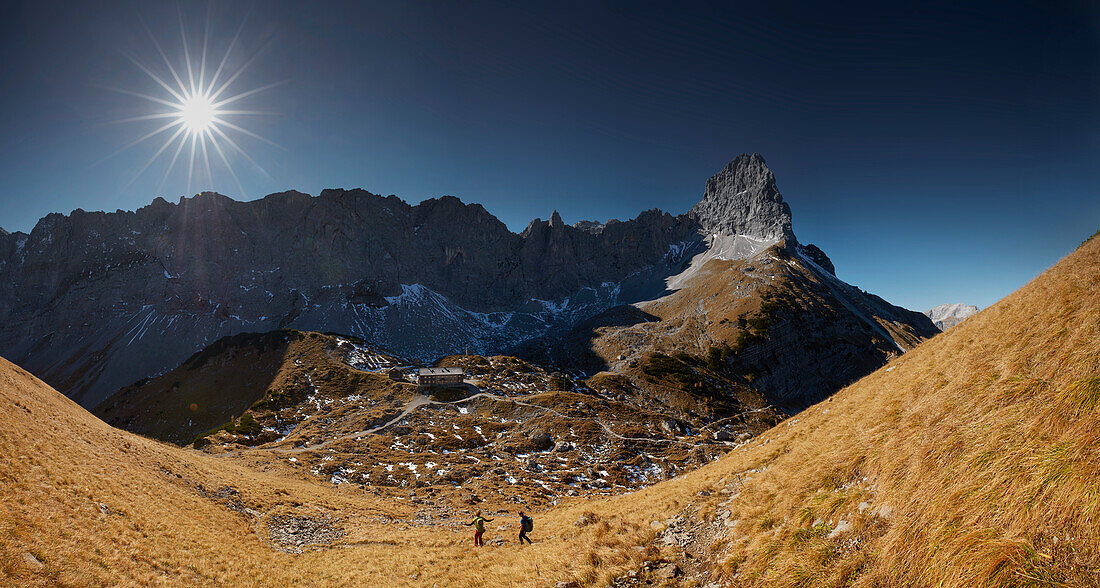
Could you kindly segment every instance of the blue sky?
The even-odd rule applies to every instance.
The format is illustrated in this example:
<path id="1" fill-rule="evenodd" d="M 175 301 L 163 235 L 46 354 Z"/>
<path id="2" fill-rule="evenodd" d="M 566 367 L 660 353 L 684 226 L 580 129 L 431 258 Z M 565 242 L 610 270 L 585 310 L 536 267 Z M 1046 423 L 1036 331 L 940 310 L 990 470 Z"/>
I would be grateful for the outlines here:
<path id="1" fill-rule="evenodd" d="M 115 151 L 154 128 L 156 121 L 106 125 L 112 120 L 156 112 L 160 105 L 109 88 L 154 94 L 159 88 L 125 57 L 129 54 L 168 77 L 143 22 L 182 69 L 181 17 L 194 52 L 209 29 L 209 55 L 220 60 L 242 19 L 245 27 L 226 65 L 232 71 L 257 55 L 228 93 L 287 82 L 239 101 L 240 107 L 276 113 L 231 119 L 279 146 L 233 133 L 256 165 L 232 150 L 227 155 L 244 191 L 215 158 L 210 177 L 192 178 L 191 193 L 210 188 L 242 200 L 292 188 L 315 194 L 325 187 L 358 187 L 415 201 L 446 194 L 481 203 L 516 231 L 557 209 L 566 221 L 631 217 L 650 207 L 681 214 L 700 199 L 705 180 L 740 152 L 763 153 L 793 211 L 795 231 L 801 241 L 817 243 L 832 257 L 840 277 L 900 305 L 920 310 L 945 301 L 990 305 L 1059 260 L 1100 225 L 1100 10 L 1094 2 L 919 3 L 705 3 L 668 6 L 639 3 L 262 3 L 16 2 L 0 7 L 0 228 L 29 231 L 40 217 L 51 211 L 136 209 L 160 195 L 174 201 L 189 191 L 182 165 L 166 175 L 171 149 L 134 178 L 163 142 L 159 136 L 113 156 Z"/>

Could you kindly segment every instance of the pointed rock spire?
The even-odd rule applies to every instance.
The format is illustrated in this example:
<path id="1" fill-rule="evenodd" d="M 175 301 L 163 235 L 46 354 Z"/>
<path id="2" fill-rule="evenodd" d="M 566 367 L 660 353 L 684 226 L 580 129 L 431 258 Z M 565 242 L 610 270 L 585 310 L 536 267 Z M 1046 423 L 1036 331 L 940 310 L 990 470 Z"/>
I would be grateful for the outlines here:
<path id="1" fill-rule="evenodd" d="M 791 223 L 790 207 L 783 200 L 776 186 L 774 175 L 758 153 L 740 155 L 707 181 L 703 199 L 687 213 L 701 224 L 703 229 L 711 234 L 738 235 L 767 240 L 794 239 Z"/>

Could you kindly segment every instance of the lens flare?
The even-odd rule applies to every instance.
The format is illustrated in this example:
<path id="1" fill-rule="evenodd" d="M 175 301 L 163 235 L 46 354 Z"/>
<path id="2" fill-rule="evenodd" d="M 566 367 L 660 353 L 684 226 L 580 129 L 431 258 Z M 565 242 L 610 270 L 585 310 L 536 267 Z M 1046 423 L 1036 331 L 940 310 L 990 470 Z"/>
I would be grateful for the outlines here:
<path id="1" fill-rule="evenodd" d="M 206 96 L 195 94 L 186 96 L 179 109 L 179 118 L 189 133 L 193 135 L 205 133 L 215 122 L 219 113 L 213 104 Z"/>
<path id="2" fill-rule="evenodd" d="M 210 155 L 216 155 L 215 166 L 220 162 L 232 177 L 242 195 L 246 193 L 230 162 L 229 154 L 237 154 L 267 176 L 266 172 L 230 134 L 242 135 L 282 149 L 278 144 L 229 120 L 239 117 L 275 114 L 263 111 L 234 109 L 227 106 L 285 83 L 286 80 L 225 95 L 229 89 L 264 50 L 266 43 L 234 70 L 226 67 L 240 39 L 245 22 L 241 23 L 212 74 L 208 76 L 207 63 L 210 24 L 208 15 L 199 59 L 193 61 L 181 13 L 180 28 L 182 55 L 177 56 L 176 65 L 182 60 L 183 66 L 178 70 L 148 26 L 144 27 L 156 51 L 148 55 L 159 55 L 164 65 L 160 73 L 140 56 L 127 55 L 128 59 L 155 83 L 160 96 L 119 88 L 106 89 L 152 102 L 167 109 L 161 112 L 130 117 L 112 122 L 121 123 L 162 120 L 168 121 L 126 145 L 104 160 L 157 136 L 168 137 L 134 176 L 131 183 L 139 177 L 163 154 L 175 147 L 167 168 L 157 187 L 158 193 L 186 149 L 187 190 L 190 194 L 193 181 L 214 183 Z"/>

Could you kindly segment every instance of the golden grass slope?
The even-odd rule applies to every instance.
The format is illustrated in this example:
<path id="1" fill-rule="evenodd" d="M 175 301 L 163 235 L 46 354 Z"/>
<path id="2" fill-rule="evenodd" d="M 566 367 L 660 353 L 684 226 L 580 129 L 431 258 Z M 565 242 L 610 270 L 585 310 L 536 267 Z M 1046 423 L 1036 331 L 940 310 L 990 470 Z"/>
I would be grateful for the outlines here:
<path id="1" fill-rule="evenodd" d="M 0 358 L 0 586 L 112 586 L 116 585 L 241 586 L 544 586 L 582 575 L 591 564 L 575 546 L 591 544 L 597 537 L 618 547 L 603 565 L 635 565 L 655 551 L 629 547 L 652 539 L 653 531 L 619 521 L 603 521 L 580 530 L 572 525 L 588 502 L 577 501 L 548 513 L 536 513 L 535 547 L 520 548 L 514 541 L 515 513 L 494 514 L 486 538 L 507 537 L 508 543 L 471 550 L 469 529 L 459 524 L 473 515 L 460 512 L 452 521 L 418 522 L 411 501 L 378 497 L 366 492 L 295 479 L 284 471 L 262 472 L 237 462 L 157 442 L 109 427 L 19 367 Z M 304 547 L 301 554 L 278 551 L 269 539 L 268 524 L 278 515 L 332 518 L 346 534 L 330 546 Z"/>
<path id="2" fill-rule="evenodd" d="M 722 537 L 708 547 L 717 563 L 713 575 L 736 585 L 788 586 L 1100 586 L 1100 238 L 1093 238 L 1050 270 L 1004 300 L 795 417 L 714 464 L 636 496 L 631 507 L 639 514 L 677 508 L 698 518 L 702 526 L 719 526 Z M 713 498 L 695 498 L 700 489 L 714 492 Z"/>

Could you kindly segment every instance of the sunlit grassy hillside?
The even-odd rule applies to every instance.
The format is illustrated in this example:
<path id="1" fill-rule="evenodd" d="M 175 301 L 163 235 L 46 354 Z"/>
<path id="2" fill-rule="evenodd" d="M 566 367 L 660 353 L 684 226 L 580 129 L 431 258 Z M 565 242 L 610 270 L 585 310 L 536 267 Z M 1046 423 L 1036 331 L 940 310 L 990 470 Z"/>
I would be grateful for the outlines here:
<path id="1" fill-rule="evenodd" d="M 683 509 L 704 529 L 719 529 L 707 546 L 716 563 L 715 575 L 734 584 L 808 586 L 1021 586 L 1100 585 L 1100 238 L 1092 238 L 1060 263 L 1009 297 L 783 424 L 715 464 L 644 494 L 631 505 L 640 515 L 657 510 L 658 496 L 664 496 L 663 511 Z M 711 498 L 696 498 L 699 489 L 714 492 Z"/>
<path id="2" fill-rule="evenodd" d="M 357 489 L 305 481 L 268 463 L 250 465 L 154 441 L 109 427 L 20 368 L 0 358 L 0 585 L 131 585 L 138 584 L 268 586 L 419 585 L 540 586 L 568 580 L 584 572 L 590 561 L 581 558 L 573 543 L 590 544 L 589 536 L 616 537 L 628 563 L 640 562 L 651 551 L 628 548 L 651 537 L 653 531 L 619 523 L 592 525 L 583 530 L 572 525 L 586 504 L 580 501 L 547 513 L 537 513 L 536 546 L 519 549 L 513 537 L 517 513 L 493 513 L 487 539 L 507 538 L 508 543 L 471 551 L 469 528 L 460 524 L 473 516 L 463 511 L 446 520 L 420 520 L 411 500 L 379 497 Z M 290 545 L 272 540 L 271 532 L 290 517 L 325 522 L 340 535 L 326 545 Z"/>

